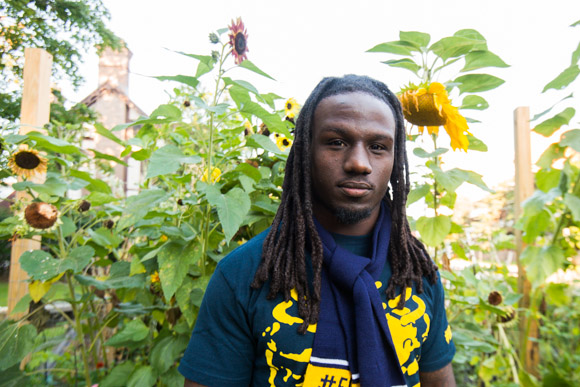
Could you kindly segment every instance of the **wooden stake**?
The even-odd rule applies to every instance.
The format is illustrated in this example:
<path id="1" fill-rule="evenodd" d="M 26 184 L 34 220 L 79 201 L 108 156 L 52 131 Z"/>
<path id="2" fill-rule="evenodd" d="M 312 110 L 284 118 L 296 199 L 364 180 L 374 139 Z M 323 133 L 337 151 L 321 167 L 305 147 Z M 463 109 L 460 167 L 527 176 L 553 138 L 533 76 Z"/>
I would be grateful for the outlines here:
<path id="1" fill-rule="evenodd" d="M 21 125 L 19 132 L 25 134 L 31 131 L 42 131 L 42 127 L 49 121 L 50 107 L 50 80 L 52 65 L 52 55 L 42 49 L 34 48 L 25 48 L 25 55 L 24 78 L 20 121 Z M 20 257 L 25 251 L 40 249 L 40 237 L 32 239 L 18 239 L 12 243 L 11 260 L 9 278 L 8 301 L 8 313 L 10 314 L 20 299 L 28 293 L 27 273 L 21 269 L 19 262 Z M 17 191 L 16 200 L 21 201 L 25 199 L 29 200 L 25 191 Z M 37 176 L 32 181 L 42 182 L 46 176 Z M 10 317 L 19 318 L 18 314 Z"/>
<path id="2" fill-rule="evenodd" d="M 529 107 L 518 107 L 514 112 L 514 135 L 515 157 L 515 220 L 519 219 L 522 213 L 521 204 L 534 192 L 534 179 L 531 168 L 531 151 L 530 138 Z M 528 319 L 524 311 L 519 314 L 520 346 L 520 358 L 527 372 L 538 377 L 539 353 L 538 341 L 529 338 L 539 338 L 539 332 L 537 320 L 532 318 L 528 337 L 526 337 Z M 518 267 L 518 292 L 523 295 L 519 303 L 520 308 L 529 308 L 530 304 L 531 283 L 527 278 L 525 269 L 520 262 L 520 256 L 525 246 L 522 240 L 522 230 L 515 230 L 516 244 L 516 255 Z"/>

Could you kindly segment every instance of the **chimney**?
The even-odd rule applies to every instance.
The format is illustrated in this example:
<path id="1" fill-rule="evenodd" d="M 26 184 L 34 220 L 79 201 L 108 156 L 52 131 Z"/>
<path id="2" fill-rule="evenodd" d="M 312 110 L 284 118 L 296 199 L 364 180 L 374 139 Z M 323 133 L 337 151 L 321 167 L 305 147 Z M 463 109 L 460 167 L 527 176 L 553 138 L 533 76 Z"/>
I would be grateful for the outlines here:
<path id="1" fill-rule="evenodd" d="M 99 60 L 99 87 L 106 83 L 113 87 L 117 88 L 127 95 L 128 93 L 128 88 L 129 62 L 132 55 L 131 51 L 124 47 L 116 51 L 108 47 L 101 53 Z"/>

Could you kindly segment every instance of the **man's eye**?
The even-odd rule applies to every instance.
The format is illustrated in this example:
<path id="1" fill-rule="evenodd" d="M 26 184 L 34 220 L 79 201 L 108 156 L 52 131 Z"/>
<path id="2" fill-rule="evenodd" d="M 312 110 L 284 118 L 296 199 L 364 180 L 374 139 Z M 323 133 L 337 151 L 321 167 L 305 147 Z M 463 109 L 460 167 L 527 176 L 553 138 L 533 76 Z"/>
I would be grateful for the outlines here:
<path id="1" fill-rule="evenodd" d="M 383 145 L 379 144 L 374 144 L 372 145 L 371 145 L 370 149 L 374 151 L 380 151 L 387 150 L 387 147 Z"/>
<path id="2" fill-rule="evenodd" d="M 341 147 L 346 145 L 344 141 L 340 140 L 331 140 L 330 142 L 329 140 L 329 145 L 334 146 L 336 146 Z"/>

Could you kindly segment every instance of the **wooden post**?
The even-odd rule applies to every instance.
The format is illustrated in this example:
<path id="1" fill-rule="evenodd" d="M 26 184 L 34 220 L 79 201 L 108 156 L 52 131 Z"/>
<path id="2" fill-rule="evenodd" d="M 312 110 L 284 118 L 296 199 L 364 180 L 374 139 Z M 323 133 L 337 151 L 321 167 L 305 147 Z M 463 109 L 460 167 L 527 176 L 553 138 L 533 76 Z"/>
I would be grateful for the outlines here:
<path id="1" fill-rule="evenodd" d="M 38 131 L 49 121 L 50 107 L 50 80 L 52 65 L 52 55 L 42 49 L 34 48 L 25 48 L 25 62 L 23 78 L 23 88 L 20 123 L 20 134 L 25 134 L 33 130 Z M 26 251 L 40 249 L 40 237 L 32 239 L 18 239 L 12 243 L 8 296 L 8 314 L 10 314 L 20 299 L 28 293 L 27 273 L 21 269 L 19 262 L 20 256 Z M 24 191 L 17 191 L 16 200 L 21 201 L 28 198 Z M 36 175 L 33 181 L 42 182 L 45 177 Z"/>
<path id="2" fill-rule="evenodd" d="M 514 112 L 514 135 L 515 157 L 515 221 L 522 215 L 522 202 L 534 192 L 534 179 L 531 168 L 531 156 L 529 107 L 518 107 Z M 528 339 L 539 337 L 538 320 L 532 319 L 528 338 L 526 335 L 528 319 L 524 311 L 519 314 L 520 346 L 520 358 L 527 372 L 538 377 L 539 353 L 538 342 Z M 529 309 L 530 303 L 531 282 L 527 279 L 525 268 L 520 261 L 520 256 L 525 246 L 522 240 L 522 230 L 515 230 L 516 254 L 518 268 L 518 292 L 523 295 L 518 306 Z"/>

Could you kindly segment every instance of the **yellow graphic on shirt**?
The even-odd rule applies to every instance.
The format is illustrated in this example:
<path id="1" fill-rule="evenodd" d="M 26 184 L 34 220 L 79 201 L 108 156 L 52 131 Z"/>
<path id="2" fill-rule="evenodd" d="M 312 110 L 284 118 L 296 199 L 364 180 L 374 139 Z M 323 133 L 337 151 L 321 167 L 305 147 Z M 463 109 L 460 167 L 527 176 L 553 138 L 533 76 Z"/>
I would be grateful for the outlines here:
<path id="1" fill-rule="evenodd" d="M 412 375 L 416 374 L 419 370 L 418 358 L 412 355 L 415 349 L 419 348 L 423 342 L 427 339 L 430 328 L 430 319 L 426 311 L 426 307 L 424 302 L 420 297 L 413 295 L 412 288 L 406 288 L 405 295 L 405 307 L 402 309 L 396 309 L 401 297 L 400 295 L 388 301 L 389 310 L 386 315 L 390 331 L 403 374 Z M 422 323 L 420 329 L 424 332 L 418 334 L 419 323 Z M 382 285 L 379 281 L 376 285 L 379 289 Z M 387 310 L 387 304 L 383 303 L 383 307 Z"/>
<path id="2" fill-rule="evenodd" d="M 351 383 L 351 374 L 349 370 L 345 369 L 322 367 L 316 366 L 310 363 L 307 368 L 307 369 L 303 387 L 360 387 L 360 383 Z"/>
<path id="3" fill-rule="evenodd" d="M 448 344 L 449 344 L 452 338 L 452 334 L 450 326 L 448 325 L 446 330 L 445 333 L 445 339 L 447 343 Z"/>
<path id="4" fill-rule="evenodd" d="M 270 375 L 268 381 L 271 386 L 275 386 L 276 378 L 280 375 L 285 383 L 291 378 L 297 381 L 301 379 L 303 375 L 294 373 L 292 370 L 279 364 L 276 360 L 280 357 L 302 363 L 308 363 L 312 352 L 311 348 L 304 349 L 301 353 L 285 353 L 278 348 L 274 336 L 279 330 L 291 329 L 295 332 L 298 326 L 303 323 L 303 319 L 289 314 L 288 311 L 298 299 L 297 291 L 293 289 L 291 292 L 291 300 L 283 302 L 275 306 L 272 312 L 275 322 L 270 326 L 266 328 L 262 335 L 265 338 L 267 334 L 271 339 L 267 344 L 268 349 L 266 349 L 265 354 L 267 363 L 270 368 Z M 314 333 L 316 332 L 316 324 L 308 326 L 307 331 Z M 304 386 L 300 382 L 297 387 Z"/>

